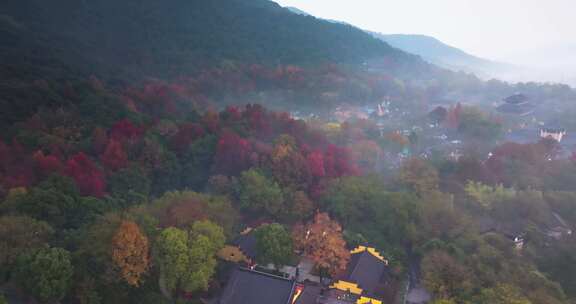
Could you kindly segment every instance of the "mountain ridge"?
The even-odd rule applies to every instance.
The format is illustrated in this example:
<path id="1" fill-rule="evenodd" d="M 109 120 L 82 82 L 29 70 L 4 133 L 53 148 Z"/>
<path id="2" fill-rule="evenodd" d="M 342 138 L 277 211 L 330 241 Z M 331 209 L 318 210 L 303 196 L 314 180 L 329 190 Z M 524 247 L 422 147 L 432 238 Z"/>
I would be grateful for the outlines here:
<path id="1" fill-rule="evenodd" d="M 7 0 L 0 3 L 0 39 L 13 42 L 0 48 L 0 65 L 10 70 L 16 70 L 16 66 L 27 66 L 32 74 L 43 74 L 36 70 L 38 66 L 29 62 L 38 61 L 61 65 L 53 69 L 77 69 L 84 73 L 106 74 L 121 78 L 140 77 L 144 75 L 154 77 L 172 76 L 200 69 L 204 66 L 213 66 L 229 60 L 233 61 L 272 64 L 314 64 L 325 62 L 360 63 L 371 58 L 386 57 L 399 64 L 423 65 L 416 56 L 399 51 L 357 29 L 346 25 L 331 23 L 290 13 L 274 2 L 261 0 L 247 2 L 236 0 L 218 0 L 203 2 L 177 0 L 170 5 L 161 5 L 155 0 L 117 2 L 109 0 L 95 2 L 62 0 L 59 5 L 47 6 L 40 0 Z M 15 64 L 14 59 L 21 61 Z M 33 53 L 26 52 L 35 49 Z"/>
<path id="2" fill-rule="evenodd" d="M 472 72 L 485 77 L 511 67 L 510 65 L 475 56 L 463 50 L 445 43 L 434 37 L 426 35 L 416 34 L 383 34 L 375 32 L 369 32 L 375 37 L 384 41 L 392 46 L 402 50 L 419 56 L 429 62 L 448 69 L 456 71 Z"/>
<path id="3" fill-rule="evenodd" d="M 383 34 L 378 32 L 361 29 L 376 38 L 388 44 L 393 47 L 408 53 L 419 56 L 424 60 L 437 66 L 458 72 L 459 71 L 473 73 L 484 78 L 489 78 L 494 74 L 498 74 L 512 67 L 508 64 L 497 62 L 479 57 L 468 53 L 458 48 L 445 43 L 434 37 L 420 34 Z M 295 14 L 310 16 L 314 16 L 306 12 L 295 7 L 284 7 Z M 353 26 L 348 23 L 336 20 L 326 19 L 329 22 Z"/>

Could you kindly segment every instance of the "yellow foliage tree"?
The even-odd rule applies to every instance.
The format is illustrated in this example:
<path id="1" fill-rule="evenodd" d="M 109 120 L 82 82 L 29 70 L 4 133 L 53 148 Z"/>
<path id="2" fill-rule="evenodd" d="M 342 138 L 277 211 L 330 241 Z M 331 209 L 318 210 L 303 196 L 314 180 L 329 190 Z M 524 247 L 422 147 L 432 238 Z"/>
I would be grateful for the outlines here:
<path id="1" fill-rule="evenodd" d="M 149 243 L 148 239 L 141 231 L 137 224 L 131 221 L 123 221 L 112 239 L 112 260 L 119 271 L 123 279 L 130 285 L 137 286 L 141 283 L 142 275 L 148 270 L 149 264 Z"/>
<path id="2" fill-rule="evenodd" d="M 438 189 L 439 178 L 436 169 L 425 161 L 417 158 L 412 158 L 403 163 L 399 173 L 400 182 L 408 187 L 419 195 L 422 195 L 430 191 Z"/>

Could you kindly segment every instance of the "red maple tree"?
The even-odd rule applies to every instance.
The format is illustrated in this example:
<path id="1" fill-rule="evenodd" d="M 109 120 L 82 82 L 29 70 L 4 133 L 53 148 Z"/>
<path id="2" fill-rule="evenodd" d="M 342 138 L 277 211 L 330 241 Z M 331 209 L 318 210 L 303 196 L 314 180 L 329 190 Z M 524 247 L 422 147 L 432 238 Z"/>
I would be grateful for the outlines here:
<path id="1" fill-rule="evenodd" d="M 101 171 L 88 156 L 81 152 L 69 158 L 66 164 L 65 174 L 73 178 L 81 194 L 96 197 L 104 197 L 106 185 L 104 175 Z"/>

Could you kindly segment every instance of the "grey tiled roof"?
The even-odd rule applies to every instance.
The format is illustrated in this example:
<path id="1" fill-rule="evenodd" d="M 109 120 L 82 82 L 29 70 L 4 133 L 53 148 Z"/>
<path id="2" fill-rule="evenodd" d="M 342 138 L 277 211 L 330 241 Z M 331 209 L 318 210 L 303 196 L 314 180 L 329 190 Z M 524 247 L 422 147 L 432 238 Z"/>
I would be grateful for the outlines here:
<path id="1" fill-rule="evenodd" d="M 228 282 L 221 297 L 217 303 L 222 304 L 289 304 L 292 298 L 295 282 L 284 278 L 264 273 L 242 268 L 235 269 Z"/>
<path id="2" fill-rule="evenodd" d="M 256 238 L 253 232 L 244 235 L 240 235 L 237 239 L 233 241 L 233 244 L 237 246 L 242 252 L 242 253 L 248 257 L 253 260 L 255 259 L 257 253 L 256 242 Z"/>
<path id="3" fill-rule="evenodd" d="M 380 260 L 367 251 L 363 251 L 363 252 L 352 255 L 345 275 L 343 278 L 347 281 L 356 283 L 363 289 L 365 294 L 370 295 L 377 295 L 380 288 L 385 284 L 388 279 L 389 273 L 388 267 Z"/>
<path id="4" fill-rule="evenodd" d="M 525 95 L 523 94 L 514 94 L 504 99 L 503 101 L 509 104 L 521 104 L 526 102 L 530 99 Z"/>
<path id="5" fill-rule="evenodd" d="M 528 103 L 518 104 L 505 103 L 497 107 L 497 110 L 502 113 L 518 115 L 522 116 L 527 115 L 533 112 L 534 111 L 534 107 L 532 104 Z"/>

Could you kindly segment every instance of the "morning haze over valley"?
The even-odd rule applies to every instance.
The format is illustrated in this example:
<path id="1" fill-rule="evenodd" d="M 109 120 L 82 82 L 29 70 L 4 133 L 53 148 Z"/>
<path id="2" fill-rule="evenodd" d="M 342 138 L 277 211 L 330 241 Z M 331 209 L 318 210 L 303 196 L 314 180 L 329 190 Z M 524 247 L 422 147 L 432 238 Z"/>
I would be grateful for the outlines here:
<path id="1" fill-rule="evenodd" d="M 575 2 L 565 0 L 543 1 L 531 0 L 345 1 L 323 0 L 2 0 L 0 8 L 0 304 L 570 304 L 576 304 L 576 58 Z"/>

